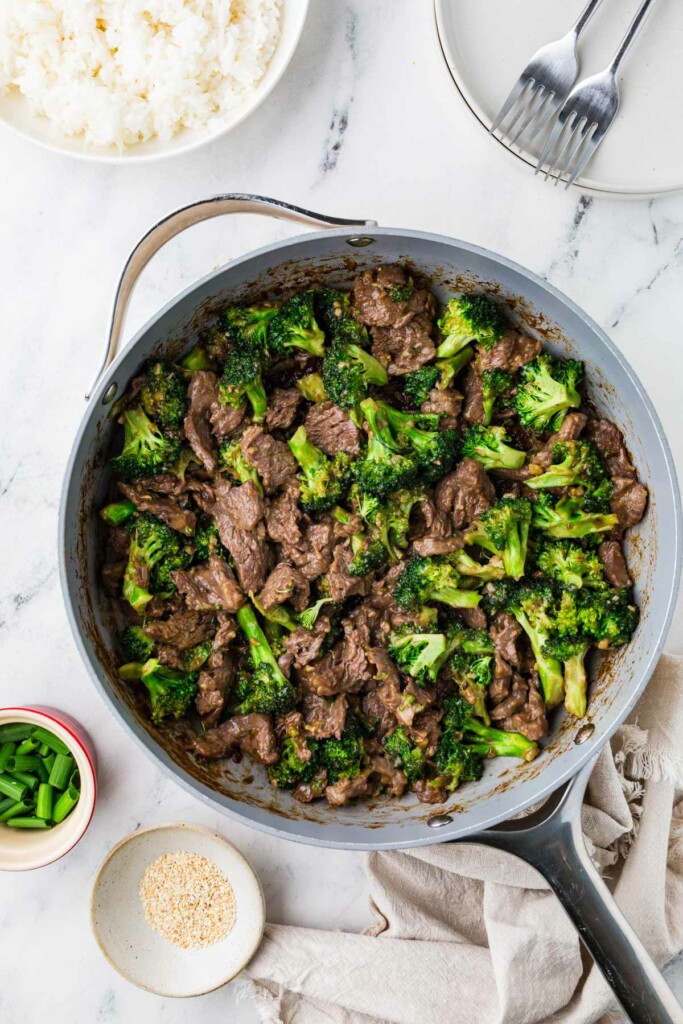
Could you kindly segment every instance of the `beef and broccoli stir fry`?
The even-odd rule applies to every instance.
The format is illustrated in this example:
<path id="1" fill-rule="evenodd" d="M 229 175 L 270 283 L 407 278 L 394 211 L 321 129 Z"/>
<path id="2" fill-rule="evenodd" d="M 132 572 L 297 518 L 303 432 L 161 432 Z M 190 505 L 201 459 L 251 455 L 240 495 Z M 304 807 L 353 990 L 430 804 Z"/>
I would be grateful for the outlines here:
<path id="1" fill-rule="evenodd" d="M 587 653 L 627 644 L 638 618 L 620 540 L 644 515 L 647 498 L 616 425 L 597 416 L 582 394 L 584 367 L 578 360 L 556 358 L 507 322 L 503 309 L 484 294 L 453 297 L 438 316 L 434 296 L 398 266 L 362 272 L 349 292 L 313 288 L 279 303 L 230 307 L 179 364 L 153 359 L 131 383 L 119 410 L 123 441 L 112 465 L 118 493 L 100 513 L 108 528 L 104 583 L 126 618 L 120 640 L 121 678 L 146 694 L 154 723 L 185 717 L 202 723 L 191 749 L 202 759 L 249 756 L 266 767 L 270 781 L 304 802 L 323 797 L 336 806 L 383 791 L 394 798 L 411 789 L 423 802 L 442 803 L 463 782 L 480 779 L 486 758 L 505 755 L 531 761 L 548 729 L 548 713 L 561 704 L 577 719 L 587 714 Z"/>

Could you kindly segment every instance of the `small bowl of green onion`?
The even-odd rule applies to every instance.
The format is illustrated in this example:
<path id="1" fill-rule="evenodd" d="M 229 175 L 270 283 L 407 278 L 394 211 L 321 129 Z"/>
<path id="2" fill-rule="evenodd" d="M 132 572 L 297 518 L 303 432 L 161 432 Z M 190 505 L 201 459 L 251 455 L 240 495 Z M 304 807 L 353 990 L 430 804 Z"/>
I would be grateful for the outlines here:
<path id="1" fill-rule="evenodd" d="M 69 852 L 86 831 L 93 814 L 96 800 L 96 775 L 94 751 L 90 739 L 80 725 L 63 712 L 43 707 L 0 708 L 0 870 L 14 871 L 34 869 L 51 863 Z"/>

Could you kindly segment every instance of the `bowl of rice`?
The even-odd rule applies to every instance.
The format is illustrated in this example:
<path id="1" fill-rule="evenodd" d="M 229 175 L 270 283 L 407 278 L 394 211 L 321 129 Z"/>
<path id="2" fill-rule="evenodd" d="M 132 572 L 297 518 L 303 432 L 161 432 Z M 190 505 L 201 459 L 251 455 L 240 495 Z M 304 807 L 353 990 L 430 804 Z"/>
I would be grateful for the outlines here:
<path id="1" fill-rule="evenodd" d="M 69 155 L 108 162 L 143 162 L 188 152 L 234 129 L 265 100 L 288 66 L 302 33 L 309 0 L 128 0 L 123 4 L 116 0 L 4 0 L 0 5 L 0 123 L 33 141 Z"/>

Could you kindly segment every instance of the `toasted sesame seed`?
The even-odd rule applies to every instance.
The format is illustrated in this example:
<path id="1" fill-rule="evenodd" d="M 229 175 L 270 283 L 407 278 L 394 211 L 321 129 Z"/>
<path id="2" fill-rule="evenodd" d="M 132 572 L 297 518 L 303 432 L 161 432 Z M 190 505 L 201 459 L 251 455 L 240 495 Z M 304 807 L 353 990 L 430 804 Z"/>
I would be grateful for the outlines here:
<path id="1" fill-rule="evenodd" d="M 214 944 L 227 936 L 233 927 L 236 916 L 236 907 L 233 889 L 227 878 L 214 862 L 205 856 L 185 851 L 178 851 L 162 855 L 147 866 L 140 881 L 140 897 L 148 924 L 168 942 L 185 949 L 203 947 Z"/>

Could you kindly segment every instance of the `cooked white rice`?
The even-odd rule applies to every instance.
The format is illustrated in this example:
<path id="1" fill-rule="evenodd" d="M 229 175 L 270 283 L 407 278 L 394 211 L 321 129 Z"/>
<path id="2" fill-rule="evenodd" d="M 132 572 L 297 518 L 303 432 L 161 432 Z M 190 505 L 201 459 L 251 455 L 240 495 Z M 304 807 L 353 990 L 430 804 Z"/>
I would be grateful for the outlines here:
<path id="1" fill-rule="evenodd" d="M 0 0 L 0 92 L 17 89 L 30 101 L 35 111 L 54 121 L 66 135 L 82 135 L 87 143 L 99 146 L 129 146 L 154 137 L 167 140 L 183 127 L 198 128 L 217 115 L 232 114 L 244 104 L 265 72 L 279 39 L 281 0 Z"/>

